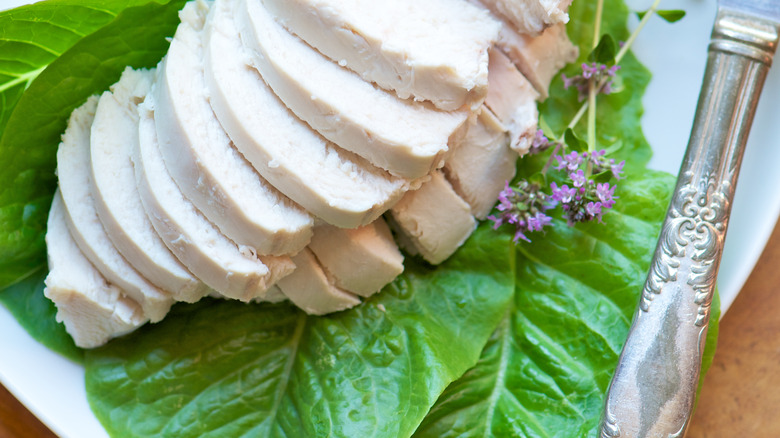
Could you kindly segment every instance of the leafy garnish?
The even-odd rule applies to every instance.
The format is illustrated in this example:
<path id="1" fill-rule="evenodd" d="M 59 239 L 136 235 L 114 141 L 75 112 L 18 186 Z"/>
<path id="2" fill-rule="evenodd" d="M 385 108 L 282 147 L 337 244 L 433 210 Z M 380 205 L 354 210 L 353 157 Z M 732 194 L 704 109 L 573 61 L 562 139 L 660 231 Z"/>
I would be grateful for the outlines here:
<path id="1" fill-rule="evenodd" d="M 421 261 L 407 261 L 405 273 L 381 293 L 355 309 L 324 317 L 307 316 L 290 304 L 271 306 L 211 300 L 193 305 L 179 305 L 165 320 L 98 349 L 86 351 L 87 391 L 94 412 L 112 435 L 121 437 L 282 436 L 402 437 L 411 435 L 444 388 L 476 363 L 479 353 L 507 307 L 514 288 L 514 254 L 508 239 L 482 226 L 456 255 L 435 270 Z"/>
<path id="2" fill-rule="evenodd" d="M 617 52 L 617 44 L 612 36 L 608 34 L 602 35 L 602 37 L 597 46 L 591 52 L 588 57 L 588 61 L 604 64 L 609 64 L 614 63 Z"/>
<path id="3" fill-rule="evenodd" d="M 685 17 L 686 13 L 684 10 L 658 10 L 654 12 L 660 17 L 669 23 L 673 23 L 678 21 Z M 646 14 L 653 12 L 651 11 L 641 11 L 636 13 L 636 14 L 640 20 L 644 18 Z"/>

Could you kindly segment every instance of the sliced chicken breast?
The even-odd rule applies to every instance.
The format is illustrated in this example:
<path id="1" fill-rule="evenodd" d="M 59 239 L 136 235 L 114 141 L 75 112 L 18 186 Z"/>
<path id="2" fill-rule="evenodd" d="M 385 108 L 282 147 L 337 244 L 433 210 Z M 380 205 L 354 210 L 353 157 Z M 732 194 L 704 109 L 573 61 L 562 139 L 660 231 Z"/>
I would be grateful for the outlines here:
<path id="1" fill-rule="evenodd" d="M 405 0 L 383 1 L 359 0 L 262 0 L 263 4 L 292 32 L 334 61 L 358 73 L 366 80 L 386 89 L 395 91 L 399 97 L 430 101 L 440 109 L 455 110 L 464 106 L 475 110 L 484 99 L 487 86 L 487 51 L 497 37 L 499 25 L 487 12 L 462 0 Z"/>
<path id="2" fill-rule="evenodd" d="M 266 180 L 283 193 L 313 214 L 334 225 L 346 228 L 353 228 L 372 222 L 398 200 L 411 184 L 408 180 L 393 176 L 353 154 L 343 150 L 324 139 L 287 109 L 254 69 L 246 64 L 246 59 L 231 13 L 230 2 L 218 0 L 212 8 L 206 28 L 206 77 L 212 106 L 224 128 L 236 146 Z"/>
<path id="3" fill-rule="evenodd" d="M 168 170 L 182 192 L 223 234 L 240 244 L 252 247 L 259 254 L 279 255 L 297 253 L 307 244 L 311 236 L 313 221 L 309 214 L 280 193 L 258 175 L 252 166 L 233 146 L 209 105 L 203 73 L 202 31 L 208 9 L 206 2 L 191 2 L 186 4 L 180 15 L 182 21 L 177 30 L 165 59 L 160 66 L 155 95 L 156 104 L 155 115 L 159 144 Z"/>
<path id="4" fill-rule="evenodd" d="M 448 140 L 469 115 L 467 110 L 447 112 L 437 110 L 428 104 L 398 98 L 394 93 L 383 90 L 361 79 L 357 74 L 334 63 L 280 26 L 258 0 L 239 0 L 234 16 L 244 44 L 252 56 L 252 62 L 266 82 L 291 111 L 326 138 L 342 147 L 363 157 L 376 166 L 403 177 L 418 178 L 443 165 L 442 155 L 448 150 Z"/>
<path id="5" fill-rule="evenodd" d="M 139 107 L 139 143 L 133 155 L 136 180 L 143 205 L 153 225 L 167 246 L 192 273 L 223 296 L 244 301 L 265 297 L 268 289 L 279 279 L 293 270 L 294 266 L 289 257 L 257 256 L 249 247 L 240 247 L 222 234 L 183 195 L 168 173 L 157 144 L 155 122 L 153 118 L 154 99 L 151 94 Z"/>
<path id="6" fill-rule="evenodd" d="M 347 291 L 366 297 L 378 292 L 404 271 L 403 256 L 394 241 L 389 228 L 383 219 L 380 218 L 370 224 L 356 229 L 343 229 L 328 225 L 323 225 L 316 228 L 309 248 L 314 253 L 327 275 L 336 286 Z"/>
<path id="7" fill-rule="evenodd" d="M 85 104 L 73 111 L 57 152 L 57 174 L 66 212 L 66 221 L 71 234 L 81 250 L 92 263 L 109 281 L 122 289 L 140 305 L 146 318 L 154 322 L 161 320 L 168 312 L 173 301 L 169 293 L 162 290 L 148 281 L 135 270 L 118 251 L 107 234 L 97 214 L 94 198 L 91 192 L 90 151 L 90 130 L 95 114 L 98 98 L 94 96 L 89 98 Z"/>
<path id="8" fill-rule="evenodd" d="M 173 255 L 164 244 L 152 226 L 143 208 L 136 186 L 133 167 L 130 156 L 138 137 L 138 117 L 137 106 L 146 96 L 154 78 L 154 71 L 127 68 L 118 82 L 100 98 L 91 130 L 91 166 L 94 200 L 97 213 L 110 239 L 127 261 L 152 283 L 170 292 L 173 298 L 179 301 L 195 302 L 207 293 L 207 287 L 192 275 Z"/>
<path id="9" fill-rule="evenodd" d="M 547 98 L 550 84 L 554 76 L 567 64 L 575 61 L 578 56 L 578 48 L 572 44 L 567 35 L 565 25 L 560 24 L 549 27 L 541 35 L 533 36 L 518 33 L 512 26 L 506 22 L 500 33 L 496 46 L 510 58 L 517 68 L 531 83 L 540 95 L 542 100 Z"/>
<path id="10" fill-rule="evenodd" d="M 490 56 L 490 85 L 487 98 L 485 103 L 508 130 L 510 137 L 510 147 L 521 155 L 528 151 L 534 139 L 538 124 L 538 111 L 536 107 L 536 101 L 538 94 L 526 79 L 503 53 L 498 50 L 492 50 Z"/>
<path id="11" fill-rule="evenodd" d="M 479 0 L 485 5 L 492 10 L 508 19 L 520 33 L 535 36 L 540 34 L 547 28 L 553 25 L 561 23 L 566 23 L 570 20 L 567 11 L 572 0 Z"/>
<path id="12" fill-rule="evenodd" d="M 307 248 L 292 258 L 296 265 L 296 271 L 279 281 L 278 286 L 287 297 L 297 306 L 309 314 L 320 315 L 344 310 L 360 304 L 360 300 L 355 296 L 340 289 L 331 283 L 312 252 Z"/>
<path id="13" fill-rule="evenodd" d="M 57 321 L 62 322 L 78 347 L 85 348 L 93 348 L 104 344 L 110 339 L 129 333 L 148 321 L 139 305 L 131 299 L 125 296 L 122 290 L 110 284 L 106 280 L 85 257 L 71 236 L 66 223 L 64 207 L 60 192 L 56 191 L 48 219 L 46 238 L 49 272 L 45 280 L 44 295 L 57 306 Z"/>
<path id="14" fill-rule="evenodd" d="M 483 109 L 468 130 L 466 137 L 449 158 L 443 170 L 448 180 L 457 194 L 470 205 L 472 214 L 479 219 L 485 219 L 495 204 L 496 200 L 506 181 L 511 181 L 515 174 L 518 154 L 509 147 L 509 135 L 505 128 L 487 108 Z"/>
<path id="15" fill-rule="evenodd" d="M 408 192 L 390 211 L 393 222 L 399 232 L 405 236 L 400 241 L 413 253 L 420 253 L 429 263 L 438 264 L 444 261 L 460 247 L 476 228 L 477 223 L 471 213 L 471 207 L 462 199 L 457 194 L 441 172 L 437 171 L 432 174 L 432 179 L 417 190 Z"/>

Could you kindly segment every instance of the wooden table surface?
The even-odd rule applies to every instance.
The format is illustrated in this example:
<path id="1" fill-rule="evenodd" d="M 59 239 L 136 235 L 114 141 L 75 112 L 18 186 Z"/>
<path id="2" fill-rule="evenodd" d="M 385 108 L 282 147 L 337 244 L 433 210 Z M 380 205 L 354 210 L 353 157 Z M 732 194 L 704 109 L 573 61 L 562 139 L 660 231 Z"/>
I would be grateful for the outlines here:
<path id="1" fill-rule="evenodd" d="M 769 438 L 780 437 L 780 225 L 776 227 L 756 267 L 729 311 L 722 319 L 718 348 L 715 361 L 705 381 L 697 411 L 693 419 L 687 438 L 719 438 L 734 437 Z M 55 436 L 0 385 L 0 438 L 54 437 Z"/>

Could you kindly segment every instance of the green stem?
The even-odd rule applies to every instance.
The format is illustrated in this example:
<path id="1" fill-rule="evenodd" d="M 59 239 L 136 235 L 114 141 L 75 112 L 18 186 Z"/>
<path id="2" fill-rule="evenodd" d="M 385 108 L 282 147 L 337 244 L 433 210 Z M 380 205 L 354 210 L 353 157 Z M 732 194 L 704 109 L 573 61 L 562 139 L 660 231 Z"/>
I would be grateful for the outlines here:
<path id="1" fill-rule="evenodd" d="M 616 56 L 615 63 L 618 64 L 627 53 L 630 48 L 638 35 L 652 16 L 654 15 L 660 3 L 660 0 L 655 0 L 654 2 L 640 21 L 640 22 L 636 29 L 634 30 Z"/>
<path id="2" fill-rule="evenodd" d="M 603 11 L 603 0 L 599 0 L 597 3 L 596 14 L 595 12 L 594 31 L 592 49 L 595 49 L 598 45 L 600 38 L 600 31 L 602 19 Z"/>
<path id="3" fill-rule="evenodd" d="M 660 3 L 660 0 L 655 0 L 654 2 L 640 22 L 636 29 L 632 33 L 622 47 L 616 56 L 615 60 L 615 64 L 618 65 L 624 56 L 627 54 L 639 33 L 644 27 L 649 19 L 656 11 Z M 589 108 L 590 107 L 589 103 L 590 99 L 587 99 L 581 106 L 567 127 L 567 129 L 573 129 L 579 122 Z M 599 88 L 605 84 L 608 78 L 603 78 L 599 85 Z M 598 22 L 601 20 L 597 18 Z"/>
<path id="4" fill-rule="evenodd" d="M 588 109 L 587 139 L 589 152 L 593 152 L 596 147 L 596 100 L 597 90 L 601 88 L 601 85 L 596 85 L 592 78 L 589 82 Z M 601 30 L 601 24 L 603 12 L 603 0 L 598 0 L 596 9 L 594 29 L 593 46 L 594 50 L 598 46 Z M 589 161 L 586 170 L 586 177 L 591 176 L 592 167 Z"/>
<path id="5" fill-rule="evenodd" d="M 578 123 L 584 115 L 589 106 L 587 100 L 579 109 L 578 111 L 572 119 L 566 129 L 573 129 Z"/>

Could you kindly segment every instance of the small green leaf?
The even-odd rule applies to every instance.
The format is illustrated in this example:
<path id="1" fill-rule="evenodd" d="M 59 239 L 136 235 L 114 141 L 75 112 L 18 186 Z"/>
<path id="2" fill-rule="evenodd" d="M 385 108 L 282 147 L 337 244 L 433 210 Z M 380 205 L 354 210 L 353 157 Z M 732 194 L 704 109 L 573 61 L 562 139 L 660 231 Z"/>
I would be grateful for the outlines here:
<path id="1" fill-rule="evenodd" d="M 610 170 L 606 170 L 592 176 L 593 180 L 598 183 L 610 182 L 613 177 L 613 175 Z"/>
<path id="2" fill-rule="evenodd" d="M 657 10 L 656 13 L 661 18 L 670 23 L 673 23 L 678 21 L 685 17 L 686 13 L 684 10 Z M 640 20 L 649 12 L 647 11 L 641 11 L 636 13 Z"/>
<path id="3" fill-rule="evenodd" d="M 543 187 L 546 185 L 546 176 L 540 171 L 541 172 L 536 172 L 529 177 L 527 179 L 528 182 Z"/>
<path id="4" fill-rule="evenodd" d="M 608 65 L 614 64 L 616 54 L 618 50 L 617 45 L 613 37 L 608 34 L 604 34 L 598 44 L 591 52 L 588 56 L 588 61 Z"/>
<path id="5" fill-rule="evenodd" d="M 621 139 L 617 139 L 619 140 L 614 141 L 609 147 L 605 148 L 606 155 L 609 156 L 621 150 L 624 144 L 623 140 Z"/>
<path id="6" fill-rule="evenodd" d="M 545 118 L 540 115 L 539 120 L 539 127 L 543 132 L 544 135 L 549 139 L 555 138 L 555 134 L 545 119 Z"/>
<path id="7" fill-rule="evenodd" d="M 588 146 L 587 142 L 579 138 L 574 131 L 570 127 L 565 131 L 564 138 L 565 142 L 568 147 L 572 150 L 580 152 L 584 152 L 588 150 Z"/>

